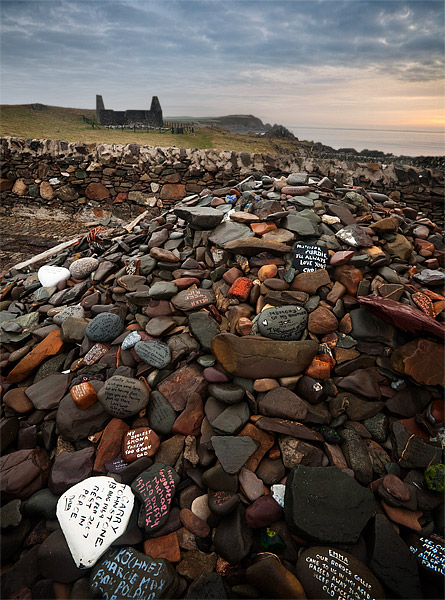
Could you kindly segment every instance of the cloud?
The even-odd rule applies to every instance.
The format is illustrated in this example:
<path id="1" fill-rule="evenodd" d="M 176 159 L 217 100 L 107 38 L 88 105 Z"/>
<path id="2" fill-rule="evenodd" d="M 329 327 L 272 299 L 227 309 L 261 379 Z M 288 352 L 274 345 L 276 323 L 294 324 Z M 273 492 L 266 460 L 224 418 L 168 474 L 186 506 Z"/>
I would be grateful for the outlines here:
<path id="1" fill-rule="evenodd" d="M 282 105 L 304 89 L 330 94 L 333 89 L 358 86 L 358 82 L 368 81 L 368 94 L 374 93 L 371 81 L 391 77 L 407 87 L 419 83 L 439 83 L 443 77 L 443 2 L 420 0 L 369 1 L 365 0 L 273 0 L 93 0 L 1 0 L 2 101 L 11 103 L 39 101 L 52 104 L 93 106 L 96 93 L 102 93 L 106 106 L 117 109 L 146 106 L 151 93 L 158 95 L 168 111 L 183 103 L 184 111 L 194 109 L 215 114 L 224 101 L 230 113 L 243 102 L 253 106 Z"/>

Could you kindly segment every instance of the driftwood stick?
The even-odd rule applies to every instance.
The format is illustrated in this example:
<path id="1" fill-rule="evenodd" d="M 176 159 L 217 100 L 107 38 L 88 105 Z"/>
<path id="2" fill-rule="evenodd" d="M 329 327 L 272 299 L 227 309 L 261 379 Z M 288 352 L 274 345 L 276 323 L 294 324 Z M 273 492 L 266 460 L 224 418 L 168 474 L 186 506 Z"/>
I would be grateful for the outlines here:
<path id="1" fill-rule="evenodd" d="M 133 231 L 131 230 L 142 220 L 148 215 L 148 211 L 146 210 L 127 225 L 123 227 L 127 230 L 127 232 Z"/>
<path id="2" fill-rule="evenodd" d="M 23 262 L 17 264 L 10 268 L 9 270 L 13 269 L 18 270 L 40 261 L 40 260 L 48 258 L 69 247 L 79 242 L 82 236 L 76 238 L 66 242 L 64 242 L 41 253 Z"/>

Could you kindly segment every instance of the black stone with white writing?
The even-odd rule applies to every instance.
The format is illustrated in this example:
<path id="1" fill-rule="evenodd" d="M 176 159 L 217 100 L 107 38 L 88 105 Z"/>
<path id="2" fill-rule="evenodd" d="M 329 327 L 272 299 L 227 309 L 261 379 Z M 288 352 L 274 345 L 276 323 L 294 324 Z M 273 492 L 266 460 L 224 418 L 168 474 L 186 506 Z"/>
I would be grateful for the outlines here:
<path id="1" fill-rule="evenodd" d="M 300 556 L 296 566 L 296 574 L 304 589 L 308 598 L 318 599 L 347 598 L 351 600 L 377 600 L 385 597 L 381 584 L 366 565 L 349 553 L 330 547 L 316 546 L 304 551 Z"/>
<path id="2" fill-rule="evenodd" d="M 327 248 L 314 245 L 304 244 L 300 242 L 297 242 L 294 247 L 293 267 L 300 272 L 311 272 L 319 269 L 323 269 L 326 267 L 329 257 L 329 253 Z"/>
<path id="3" fill-rule="evenodd" d="M 97 395 L 99 400 L 107 412 L 113 416 L 119 418 L 124 418 L 134 415 L 147 406 L 149 398 L 149 389 L 143 381 L 118 375 L 110 377 Z"/>
<path id="4" fill-rule="evenodd" d="M 135 343 L 134 350 L 138 357 L 146 363 L 156 368 L 161 369 L 166 367 L 171 362 L 171 352 L 169 346 L 164 342 L 156 340 L 147 340 Z"/>
<path id="5" fill-rule="evenodd" d="M 116 314 L 108 312 L 104 312 L 99 314 L 89 322 L 85 331 L 86 334 L 89 339 L 96 342 L 108 342 L 112 341 L 121 334 L 124 328 L 124 324 L 121 318 Z"/>
<path id="6" fill-rule="evenodd" d="M 445 545 L 439 538 L 435 539 L 434 538 L 420 537 L 416 538 L 413 534 L 409 548 L 416 558 L 419 566 L 422 570 L 430 575 L 434 576 L 435 579 L 440 580 L 445 576 Z"/>
<path id="7" fill-rule="evenodd" d="M 307 312 L 302 306 L 288 305 L 264 309 L 255 320 L 255 327 L 260 335 L 271 339 L 288 341 L 295 340 L 299 340 L 307 324 Z"/>
<path id="8" fill-rule="evenodd" d="M 180 479 L 175 470 L 168 466 L 161 463 L 155 463 L 151 467 L 140 473 L 132 483 L 131 487 L 136 496 L 141 500 L 142 506 L 139 525 L 150 532 L 160 529 L 167 521 L 172 501 L 178 484 Z"/>
<path id="9" fill-rule="evenodd" d="M 178 577 L 174 568 L 166 559 L 154 559 L 147 555 L 128 547 L 110 549 L 97 564 L 91 572 L 90 579 L 90 587 L 93 592 L 100 590 L 102 597 L 112 599 L 160 599 L 176 597 L 176 592 L 178 585 Z"/>

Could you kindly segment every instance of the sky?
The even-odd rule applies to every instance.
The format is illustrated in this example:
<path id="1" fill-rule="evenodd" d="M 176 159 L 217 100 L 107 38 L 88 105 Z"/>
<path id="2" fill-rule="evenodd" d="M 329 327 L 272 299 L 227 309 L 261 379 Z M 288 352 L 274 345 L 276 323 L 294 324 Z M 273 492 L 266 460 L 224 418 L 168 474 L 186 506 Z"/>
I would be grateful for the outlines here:
<path id="1" fill-rule="evenodd" d="M 217 116 L 231 114 L 254 114 L 265 122 L 322 127 L 402 128 L 440 130 L 444 123 L 444 2 L 440 0 L 309 0 L 0 0 L 1 52 L 0 102 L 4 104 L 40 103 L 64 107 L 95 108 L 95 95 L 101 93 L 106 109 L 149 109 L 152 95 L 158 95 L 165 116 Z"/>

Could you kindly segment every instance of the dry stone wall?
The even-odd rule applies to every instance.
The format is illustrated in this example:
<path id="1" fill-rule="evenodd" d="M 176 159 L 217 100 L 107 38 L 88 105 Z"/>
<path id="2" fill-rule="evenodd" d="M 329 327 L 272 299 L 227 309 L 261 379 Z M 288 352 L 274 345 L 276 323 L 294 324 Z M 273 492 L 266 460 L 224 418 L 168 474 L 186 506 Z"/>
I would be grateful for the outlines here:
<path id="1" fill-rule="evenodd" d="M 59 211 L 88 219 L 116 217 L 126 219 L 136 216 L 148 207 L 168 205 L 207 188 L 224 187 L 232 181 L 257 173 L 278 176 L 295 172 L 306 172 L 314 176 L 327 176 L 339 186 L 355 185 L 386 194 L 395 194 L 396 198 L 408 204 L 420 204 L 424 211 L 432 217 L 440 217 L 444 186 L 444 175 L 438 170 L 403 165 L 348 161 L 309 157 L 297 154 L 273 156 L 258 153 L 158 147 L 135 145 L 72 143 L 56 140 L 4 137 L 1 142 L 2 168 L 1 179 L 2 211 L 36 210 L 46 208 L 55 214 Z"/>

